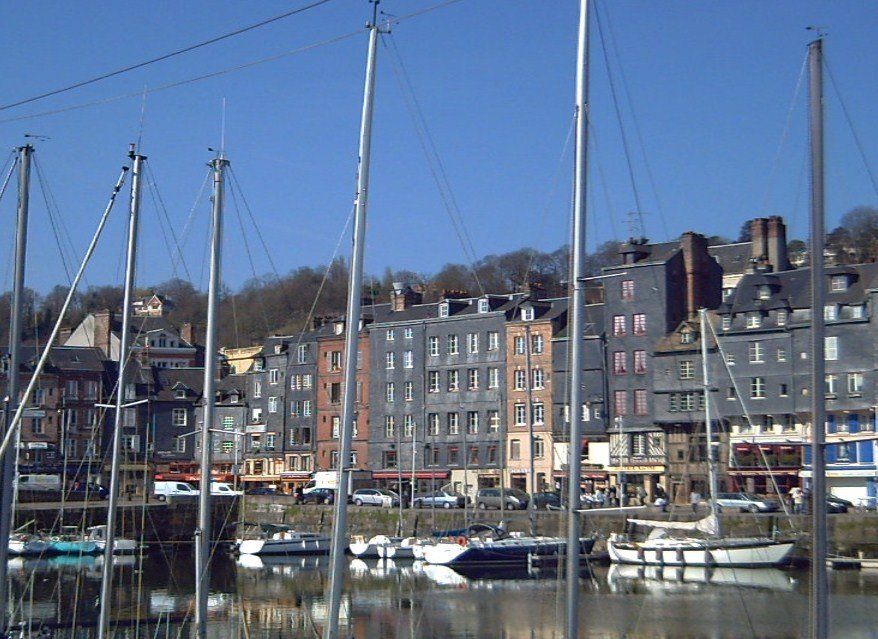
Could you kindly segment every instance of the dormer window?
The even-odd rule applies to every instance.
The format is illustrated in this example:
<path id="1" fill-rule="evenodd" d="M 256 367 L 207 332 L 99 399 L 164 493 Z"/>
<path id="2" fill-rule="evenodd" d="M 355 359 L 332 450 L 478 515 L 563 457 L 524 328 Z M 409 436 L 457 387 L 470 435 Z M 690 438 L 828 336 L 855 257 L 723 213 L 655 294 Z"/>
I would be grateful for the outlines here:
<path id="1" fill-rule="evenodd" d="M 478 304 L 478 313 L 486 313 L 490 311 L 489 301 L 486 299 L 479 299 Z"/>
<path id="2" fill-rule="evenodd" d="M 523 321 L 532 321 L 534 318 L 534 307 L 524 307 L 521 313 L 521 317 Z"/>
<path id="3" fill-rule="evenodd" d="M 851 306 L 851 318 L 856 319 L 861 319 L 865 318 L 865 309 L 864 305 L 860 304 L 861 305 L 855 305 Z"/>
<path id="4" fill-rule="evenodd" d="M 838 319 L 838 309 L 837 305 L 833 304 L 828 304 L 824 306 L 824 321 L 833 321 Z"/>
<path id="5" fill-rule="evenodd" d="M 440 318 L 445 318 L 449 316 L 449 310 L 450 310 L 448 302 L 443 302 L 439 304 L 438 314 Z"/>
<path id="6" fill-rule="evenodd" d="M 681 334 L 681 344 L 689 344 L 693 343 L 694 339 L 693 333 L 690 331 L 686 331 Z"/>
<path id="7" fill-rule="evenodd" d="M 722 317 L 722 328 L 723 330 L 727 330 L 731 329 L 732 323 L 732 316 L 730 315 L 726 315 Z"/>
<path id="8" fill-rule="evenodd" d="M 282 351 L 282 344 L 276 344 L 274 347 L 274 353 L 276 354 L 280 354 Z"/>
<path id="9" fill-rule="evenodd" d="M 747 314 L 746 327 L 749 328 L 757 328 L 761 327 L 762 319 L 760 312 L 752 312 Z"/>
<path id="10" fill-rule="evenodd" d="M 255 359 L 254 362 L 253 366 L 253 370 L 258 372 L 264 370 L 264 361 L 261 359 Z"/>
<path id="11" fill-rule="evenodd" d="M 770 286 L 766 285 L 762 285 L 758 287 L 757 295 L 759 300 L 766 300 L 770 299 L 771 295 L 771 290 Z"/>
<path id="12" fill-rule="evenodd" d="M 178 388 L 175 392 L 175 398 L 178 399 L 186 399 L 187 393 L 186 394 L 186 389 L 182 388 Z"/>
<path id="13" fill-rule="evenodd" d="M 344 331 L 344 323 L 342 322 L 336 322 L 333 326 L 333 330 L 335 335 L 341 335 Z"/>
<path id="14" fill-rule="evenodd" d="M 777 311 L 777 326 L 786 326 L 788 319 L 788 311 L 785 309 L 781 309 Z"/>
<path id="15" fill-rule="evenodd" d="M 848 286 L 848 279 L 847 275 L 833 275 L 831 278 L 831 291 L 835 292 L 839 292 L 847 290 Z"/>
<path id="16" fill-rule="evenodd" d="M 229 396 L 229 402 L 233 404 L 237 404 L 239 400 L 239 395 L 236 393 L 231 393 Z"/>

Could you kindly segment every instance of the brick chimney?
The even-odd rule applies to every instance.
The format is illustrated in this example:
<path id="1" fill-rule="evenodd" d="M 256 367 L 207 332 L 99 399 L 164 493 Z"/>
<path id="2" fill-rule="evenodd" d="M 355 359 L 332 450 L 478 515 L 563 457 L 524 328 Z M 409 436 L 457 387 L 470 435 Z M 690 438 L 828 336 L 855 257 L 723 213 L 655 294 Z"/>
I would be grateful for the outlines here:
<path id="1" fill-rule="evenodd" d="M 534 301 L 539 301 L 545 297 L 545 289 L 542 283 L 538 282 L 530 282 L 524 284 L 522 287 L 522 292 L 528 296 L 529 300 Z"/>
<path id="2" fill-rule="evenodd" d="M 392 311 L 396 312 L 404 310 L 416 304 L 421 304 L 423 299 L 423 294 L 412 289 L 411 287 L 398 282 L 394 282 L 391 297 Z"/>
<path id="3" fill-rule="evenodd" d="M 789 270 L 791 266 L 788 258 L 787 249 L 786 231 L 782 216 L 770 216 L 767 221 L 767 246 L 768 260 L 775 272 Z"/>
<path id="4" fill-rule="evenodd" d="M 685 313 L 688 318 L 694 318 L 701 307 L 710 307 L 711 303 L 710 288 L 711 263 L 712 259 L 709 255 L 707 239 L 703 235 L 689 231 L 681 236 L 680 243 L 683 255 L 685 274 Z"/>
<path id="5" fill-rule="evenodd" d="M 114 318 L 114 313 L 108 309 L 104 309 L 93 314 L 94 325 L 93 346 L 97 348 L 101 351 L 105 358 L 111 359 L 111 341 L 112 329 Z"/>
<path id="6" fill-rule="evenodd" d="M 182 325 L 180 332 L 180 337 L 185 341 L 191 345 L 194 346 L 199 343 L 200 331 L 194 324 L 187 322 Z"/>
<path id="7" fill-rule="evenodd" d="M 765 263 L 769 258 L 768 233 L 768 220 L 765 218 L 756 218 L 750 221 L 751 239 L 751 262 L 757 266 Z"/>

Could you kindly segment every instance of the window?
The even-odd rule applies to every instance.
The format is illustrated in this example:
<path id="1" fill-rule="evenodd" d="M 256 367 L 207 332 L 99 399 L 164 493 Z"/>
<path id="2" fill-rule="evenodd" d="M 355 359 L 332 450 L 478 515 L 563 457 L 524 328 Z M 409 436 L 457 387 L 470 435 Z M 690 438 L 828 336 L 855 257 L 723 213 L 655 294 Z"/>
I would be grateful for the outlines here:
<path id="1" fill-rule="evenodd" d="M 479 337 L 478 333 L 468 333 L 467 338 L 467 349 L 468 353 L 474 354 L 479 352 Z"/>
<path id="2" fill-rule="evenodd" d="M 525 390 L 526 386 L 526 370 L 514 370 L 514 390 Z"/>
<path id="3" fill-rule="evenodd" d="M 489 465 L 496 465 L 498 457 L 497 454 L 497 446 L 493 445 L 489 445 L 487 449 L 486 462 Z"/>
<path id="4" fill-rule="evenodd" d="M 330 372 L 334 371 L 338 371 L 341 369 L 342 355 L 342 351 L 332 351 L 329 353 L 328 368 Z"/>
<path id="5" fill-rule="evenodd" d="M 825 361 L 834 361 L 838 360 L 838 339 L 836 336 L 824 337 Z"/>
<path id="6" fill-rule="evenodd" d="M 428 431 L 428 435 L 435 436 L 439 436 L 439 413 L 429 413 L 427 416 Z"/>
<path id="7" fill-rule="evenodd" d="M 746 317 L 746 326 L 748 329 L 761 327 L 762 318 L 761 313 L 757 311 L 748 313 Z"/>
<path id="8" fill-rule="evenodd" d="M 623 390 L 616 390 L 614 393 L 614 404 L 615 414 L 618 416 L 623 416 L 627 415 L 627 391 Z"/>
<path id="9" fill-rule="evenodd" d="M 479 386 L 479 373 L 478 369 L 468 369 L 468 390 L 477 390 Z"/>
<path id="10" fill-rule="evenodd" d="M 303 403 L 303 409 L 302 407 L 303 416 L 311 416 L 312 412 L 312 400 L 304 400 Z"/>
<path id="11" fill-rule="evenodd" d="M 760 398 L 765 398 L 765 377 L 755 377 L 750 379 L 750 394 L 751 398 L 755 399 Z"/>
<path id="12" fill-rule="evenodd" d="M 635 457 L 642 457 L 647 455 L 647 434 L 643 433 L 636 433 L 631 435 L 631 454 Z"/>
<path id="13" fill-rule="evenodd" d="M 254 360 L 253 366 L 253 370 L 257 372 L 260 372 L 264 370 L 264 361 L 262 358 L 258 358 Z"/>
<path id="14" fill-rule="evenodd" d="M 543 335 L 538 333 L 531 336 L 531 341 L 532 353 L 537 354 L 542 354 L 544 351 L 544 339 Z"/>
<path id="15" fill-rule="evenodd" d="M 435 336 L 431 336 L 428 340 L 428 352 L 430 356 L 439 356 L 439 337 Z"/>
<path id="16" fill-rule="evenodd" d="M 516 336 L 514 339 L 514 350 L 515 354 L 522 355 L 520 354 L 525 354 L 525 347 L 526 349 L 525 338 L 522 336 Z"/>
<path id="17" fill-rule="evenodd" d="M 829 321 L 833 321 L 838 319 L 838 309 L 837 305 L 833 304 L 828 304 L 824 306 L 824 320 Z"/>
<path id="18" fill-rule="evenodd" d="M 854 305 L 850 306 L 851 314 L 851 318 L 856 319 L 861 319 L 865 318 L 865 309 L 864 305 L 860 304 L 861 305 Z"/>
<path id="19" fill-rule="evenodd" d="M 847 377 L 848 385 L 848 395 L 853 396 L 857 396 L 861 395 L 863 391 L 864 381 L 863 373 L 856 372 L 854 373 L 848 373 Z"/>
<path id="20" fill-rule="evenodd" d="M 788 311 L 785 309 L 781 309 L 777 311 L 776 317 L 776 321 L 778 326 L 786 326 L 788 319 Z"/>
<path id="21" fill-rule="evenodd" d="M 290 390 L 300 390 L 302 387 L 302 375 L 295 374 L 289 376 L 290 382 Z"/>
<path id="22" fill-rule="evenodd" d="M 447 435 L 459 435 L 459 414 L 455 412 L 449 412 L 446 417 Z"/>
<path id="23" fill-rule="evenodd" d="M 438 311 L 440 318 L 445 318 L 449 316 L 450 306 L 447 301 L 440 303 Z"/>
<path id="24" fill-rule="evenodd" d="M 459 465 L 459 449 L 456 445 L 448 448 L 448 465 Z"/>
<path id="25" fill-rule="evenodd" d="M 647 415 L 647 391 L 644 389 L 636 389 L 634 392 L 634 415 Z"/>
<path id="26" fill-rule="evenodd" d="M 176 427 L 185 427 L 187 424 L 187 410 L 184 408 L 172 408 L 172 425 Z"/>
<path id="27" fill-rule="evenodd" d="M 496 331 L 489 331 L 487 334 L 487 351 L 495 351 L 499 349 L 499 333 Z"/>
<path id="28" fill-rule="evenodd" d="M 843 275 L 835 275 L 831 277 L 831 290 L 835 292 L 840 291 L 845 291 L 847 288 L 847 276 Z"/>
<path id="29" fill-rule="evenodd" d="M 516 439 L 512 439 L 510 442 L 510 446 L 509 455 L 511 460 L 521 460 L 521 444 L 520 440 Z"/>
<path id="30" fill-rule="evenodd" d="M 311 389 L 313 385 L 313 378 L 312 374 L 306 374 L 302 376 L 303 378 L 303 389 Z"/>
<path id="31" fill-rule="evenodd" d="M 407 327 L 403 329 L 403 335 L 404 339 L 412 339 L 413 337 L 413 330 L 411 327 Z"/>
<path id="32" fill-rule="evenodd" d="M 467 434 L 474 435 L 478 434 L 479 428 L 479 413 L 476 411 L 467 411 Z"/>
<path id="33" fill-rule="evenodd" d="M 787 350 L 783 347 L 778 347 L 776 353 L 776 357 L 778 362 L 783 362 L 787 361 Z"/>
<path id="34" fill-rule="evenodd" d="M 634 350 L 634 374 L 645 374 L 647 371 L 646 358 L 647 360 L 646 351 L 644 350 Z"/>
<path id="35" fill-rule="evenodd" d="M 403 428 L 404 426 L 403 436 L 410 439 L 413 437 L 414 429 L 414 421 L 412 415 L 406 414 L 403 418 Z"/>
<path id="36" fill-rule="evenodd" d="M 413 401 L 413 382 L 407 380 L 404 384 L 404 401 L 408 402 Z"/>
<path id="37" fill-rule="evenodd" d="M 175 442 L 175 453 L 186 453 L 186 441 L 185 437 L 176 437 Z"/>
<path id="38" fill-rule="evenodd" d="M 99 383 L 94 380 L 84 380 L 84 399 L 89 400 L 93 400 L 98 398 Z"/>
<path id="39" fill-rule="evenodd" d="M 734 366 L 736 362 L 735 355 L 732 353 L 726 353 L 725 359 L 728 366 Z"/>
<path id="40" fill-rule="evenodd" d="M 687 330 L 687 331 L 681 333 L 680 339 L 682 344 L 690 344 L 694 342 L 694 336 L 691 331 Z"/>
<path id="41" fill-rule="evenodd" d="M 533 424 L 543 424 L 545 420 L 545 413 L 544 404 L 540 403 L 535 403 L 532 405 L 533 413 Z"/>
<path id="42" fill-rule="evenodd" d="M 337 450 L 331 450 L 330 453 L 330 469 L 335 470 L 339 468 L 339 458 L 340 452 Z"/>
<path id="43" fill-rule="evenodd" d="M 825 377 L 825 391 L 827 396 L 833 397 L 837 396 L 838 390 L 838 386 L 839 376 L 836 374 L 827 374 Z"/>
<path id="44" fill-rule="evenodd" d="M 532 321 L 535 316 L 535 312 L 533 307 L 526 307 L 522 308 L 521 315 L 521 319 L 524 321 Z"/>
<path id="45" fill-rule="evenodd" d="M 784 397 L 788 396 L 788 385 L 784 383 L 783 383 L 779 385 L 779 396 Z"/>
<path id="46" fill-rule="evenodd" d="M 267 433 L 265 440 L 265 449 L 268 451 L 274 451 L 276 446 L 276 435 L 273 433 Z"/>
<path id="47" fill-rule="evenodd" d="M 455 355 L 459 353 L 458 339 L 458 335 L 448 335 L 446 339 L 446 350 L 448 355 Z"/>
<path id="48" fill-rule="evenodd" d="M 440 375 L 439 371 L 428 371 L 428 393 L 438 393 L 440 389 Z"/>
<path id="49" fill-rule="evenodd" d="M 753 341 L 755 342 L 750 342 L 748 346 L 749 358 L 750 363 L 764 363 L 764 351 L 762 342 L 758 341 Z"/>
<path id="50" fill-rule="evenodd" d="M 403 354 L 403 364 L 404 368 L 409 369 L 413 368 L 413 350 L 405 350 Z"/>
<path id="51" fill-rule="evenodd" d="M 613 368 L 614 374 L 618 375 L 622 375 L 626 374 L 627 370 L 627 359 L 625 351 L 617 351 L 613 353 Z"/>
<path id="52" fill-rule="evenodd" d="M 44 422 L 43 418 L 39 417 L 31 418 L 31 430 L 32 434 L 38 435 L 44 433 Z"/>
<path id="53" fill-rule="evenodd" d="M 494 389 L 499 388 L 499 368 L 495 367 L 488 367 L 488 389 Z"/>
<path id="54" fill-rule="evenodd" d="M 395 415 L 385 415 L 385 437 L 389 439 L 394 439 L 396 435 L 395 422 Z"/>
<path id="55" fill-rule="evenodd" d="M 767 285 L 762 285 L 758 287 L 757 294 L 758 299 L 762 300 L 766 300 L 770 299 L 771 295 L 771 287 Z"/>
<path id="56" fill-rule="evenodd" d="M 646 332 L 646 315 L 642 313 L 632 315 L 632 329 L 634 335 L 644 335 Z"/>
<path id="57" fill-rule="evenodd" d="M 302 364 L 307 362 L 307 357 L 309 350 L 309 345 L 305 344 L 297 346 L 297 363 Z"/>
<path id="58" fill-rule="evenodd" d="M 534 458 L 539 459 L 545 458 L 545 445 L 543 439 L 540 437 L 535 437 L 533 441 L 534 449 Z"/>
<path id="59" fill-rule="evenodd" d="M 260 423 L 262 420 L 262 408 L 253 408 L 251 411 L 251 423 Z"/>
<path id="60" fill-rule="evenodd" d="M 486 313 L 490 311 L 489 301 L 486 299 L 480 299 L 478 302 L 478 313 Z"/>
<path id="61" fill-rule="evenodd" d="M 542 368 L 533 368 L 532 371 L 532 388 L 538 390 L 544 388 L 544 380 L 545 376 Z"/>
<path id="62" fill-rule="evenodd" d="M 394 341 L 395 339 L 395 330 L 393 329 L 387 329 L 386 332 L 386 341 Z"/>
<path id="63" fill-rule="evenodd" d="M 278 413 L 278 397 L 274 396 L 268 397 L 268 413 Z"/>
<path id="64" fill-rule="evenodd" d="M 495 409 L 487 411 L 488 432 L 495 433 L 499 431 L 500 420 L 499 411 Z"/>
<path id="65" fill-rule="evenodd" d="M 668 396 L 668 412 L 677 412 L 680 410 L 678 401 L 679 397 L 676 393 L 669 393 Z"/>
<path id="66" fill-rule="evenodd" d="M 726 315 L 722 317 L 721 325 L 723 330 L 730 330 L 732 323 L 732 315 Z"/>
<path id="67" fill-rule="evenodd" d="M 386 360 L 386 369 L 389 370 L 395 369 L 395 352 L 388 352 L 385 354 Z"/>
<path id="68" fill-rule="evenodd" d="M 679 363 L 679 379 L 694 379 L 694 360 L 681 360 Z"/>
<path id="69" fill-rule="evenodd" d="M 613 318 L 613 336 L 622 336 L 626 334 L 626 319 L 624 315 L 615 315 Z"/>
<path id="70" fill-rule="evenodd" d="M 689 412 L 695 410 L 696 404 L 696 394 L 693 390 L 680 393 L 679 398 L 679 403 L 680 411 Z"/>
<path id="71" fill-rule="evenodd" d="M 527 410 L 526 404 L 522 403 L 516 403 L 514 406 L 514 424 L 517 426 L 523 426 L 527 424 L 526 418 L 527 418 Z"/>
<path id="72" fill-rule="evenodd" d="M 395 401 L 395 386 L 393 382 L 388 382 L 385 386 L 385 402 L 391 403 Z"/>
<path id="73" fill-rule="evenodd" d="M 621 288 L 620 295 L 622 300 L 627 301 L 632 301 L 634 298 L 634 280 L 621 280 Z"/>
<path id="74" fill-rule="evenodd" d="M 448 373 L 447 383 L 448 381 L 447 390 L 450 392 L 457 392 L 459 389 L 459 370 L 449 370 Z"/>
<path id="75" fill-rule="evenodd" d="M 279 369 L 269 369 L 269 384 L 277 384 L 279 380 L 280 374 Z"/>

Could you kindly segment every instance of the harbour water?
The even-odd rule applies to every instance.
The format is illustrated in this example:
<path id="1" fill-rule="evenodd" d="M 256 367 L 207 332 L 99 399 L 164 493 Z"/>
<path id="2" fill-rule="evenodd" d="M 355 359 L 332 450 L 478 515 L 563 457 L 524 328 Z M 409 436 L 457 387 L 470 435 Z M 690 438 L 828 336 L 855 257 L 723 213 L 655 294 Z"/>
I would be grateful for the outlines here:
<path id="1" fill-rule="evenodd" d="M 808 571 L 765 569 L 756 570 L 644 569 L 636 567 L 598 566 L 583 575 L 580 638 L 655 637 L 679 638 L 800 637 L 808 635 Z M 446 567 L 351 559 L 346 577 L 341 620 L 348 636 L 358 639 L 410 638 L 553 639 L 564 637 L 564 582 L 553 570 L 464 575 Z M 213 567 L 209 611 L 210 635 L 219 638 L 319 638 L 326 615 L 327 557 L 272 558 L 216 556 Z M 10 568 L 15 617 L 29 623 L 15 637 L 95 637 L 101 557 L 13 561 Z M 193 556 L 184 552 L 173 556 L 161 553 L 118 559 L 113 611 L 115 637 L 189 637 L 194 600 Z M 878 636 L 878 608 L 874 604 L 878 588 L 878 572 L 834 571 L 830 573 L 831 636 L 855 639 Z"/>

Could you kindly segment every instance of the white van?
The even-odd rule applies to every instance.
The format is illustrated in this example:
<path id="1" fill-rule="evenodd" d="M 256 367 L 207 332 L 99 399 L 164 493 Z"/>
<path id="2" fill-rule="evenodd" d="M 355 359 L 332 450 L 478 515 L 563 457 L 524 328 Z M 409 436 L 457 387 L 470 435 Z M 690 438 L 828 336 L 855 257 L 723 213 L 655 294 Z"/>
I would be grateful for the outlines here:
<path id="1" fill-rule="evenodd" d="M 240 490 L 235 490 L 232 484 L 224 482 L 213 482 L 212 480 L 210 488 L 211 495 L 241 496 L 244 492 Z"/>
<path id="2" fill-rule="evenodd" d="M 61 490 L 61 480 L 59 475 L 51 474 L 23 474 L 16 478 L 15 483 L 19 490 L 50 491 L 54 490 L 57 491 Z"/>
<path id="3" fill-rule="evenodd" d="M 179 481 L 156 481 L 154 484 L 153 495 L 160 501 L 165 501 L 168 496 L 178 497 L 179 496 L 198 496 L 200 491 L 188 483 Z"/>

